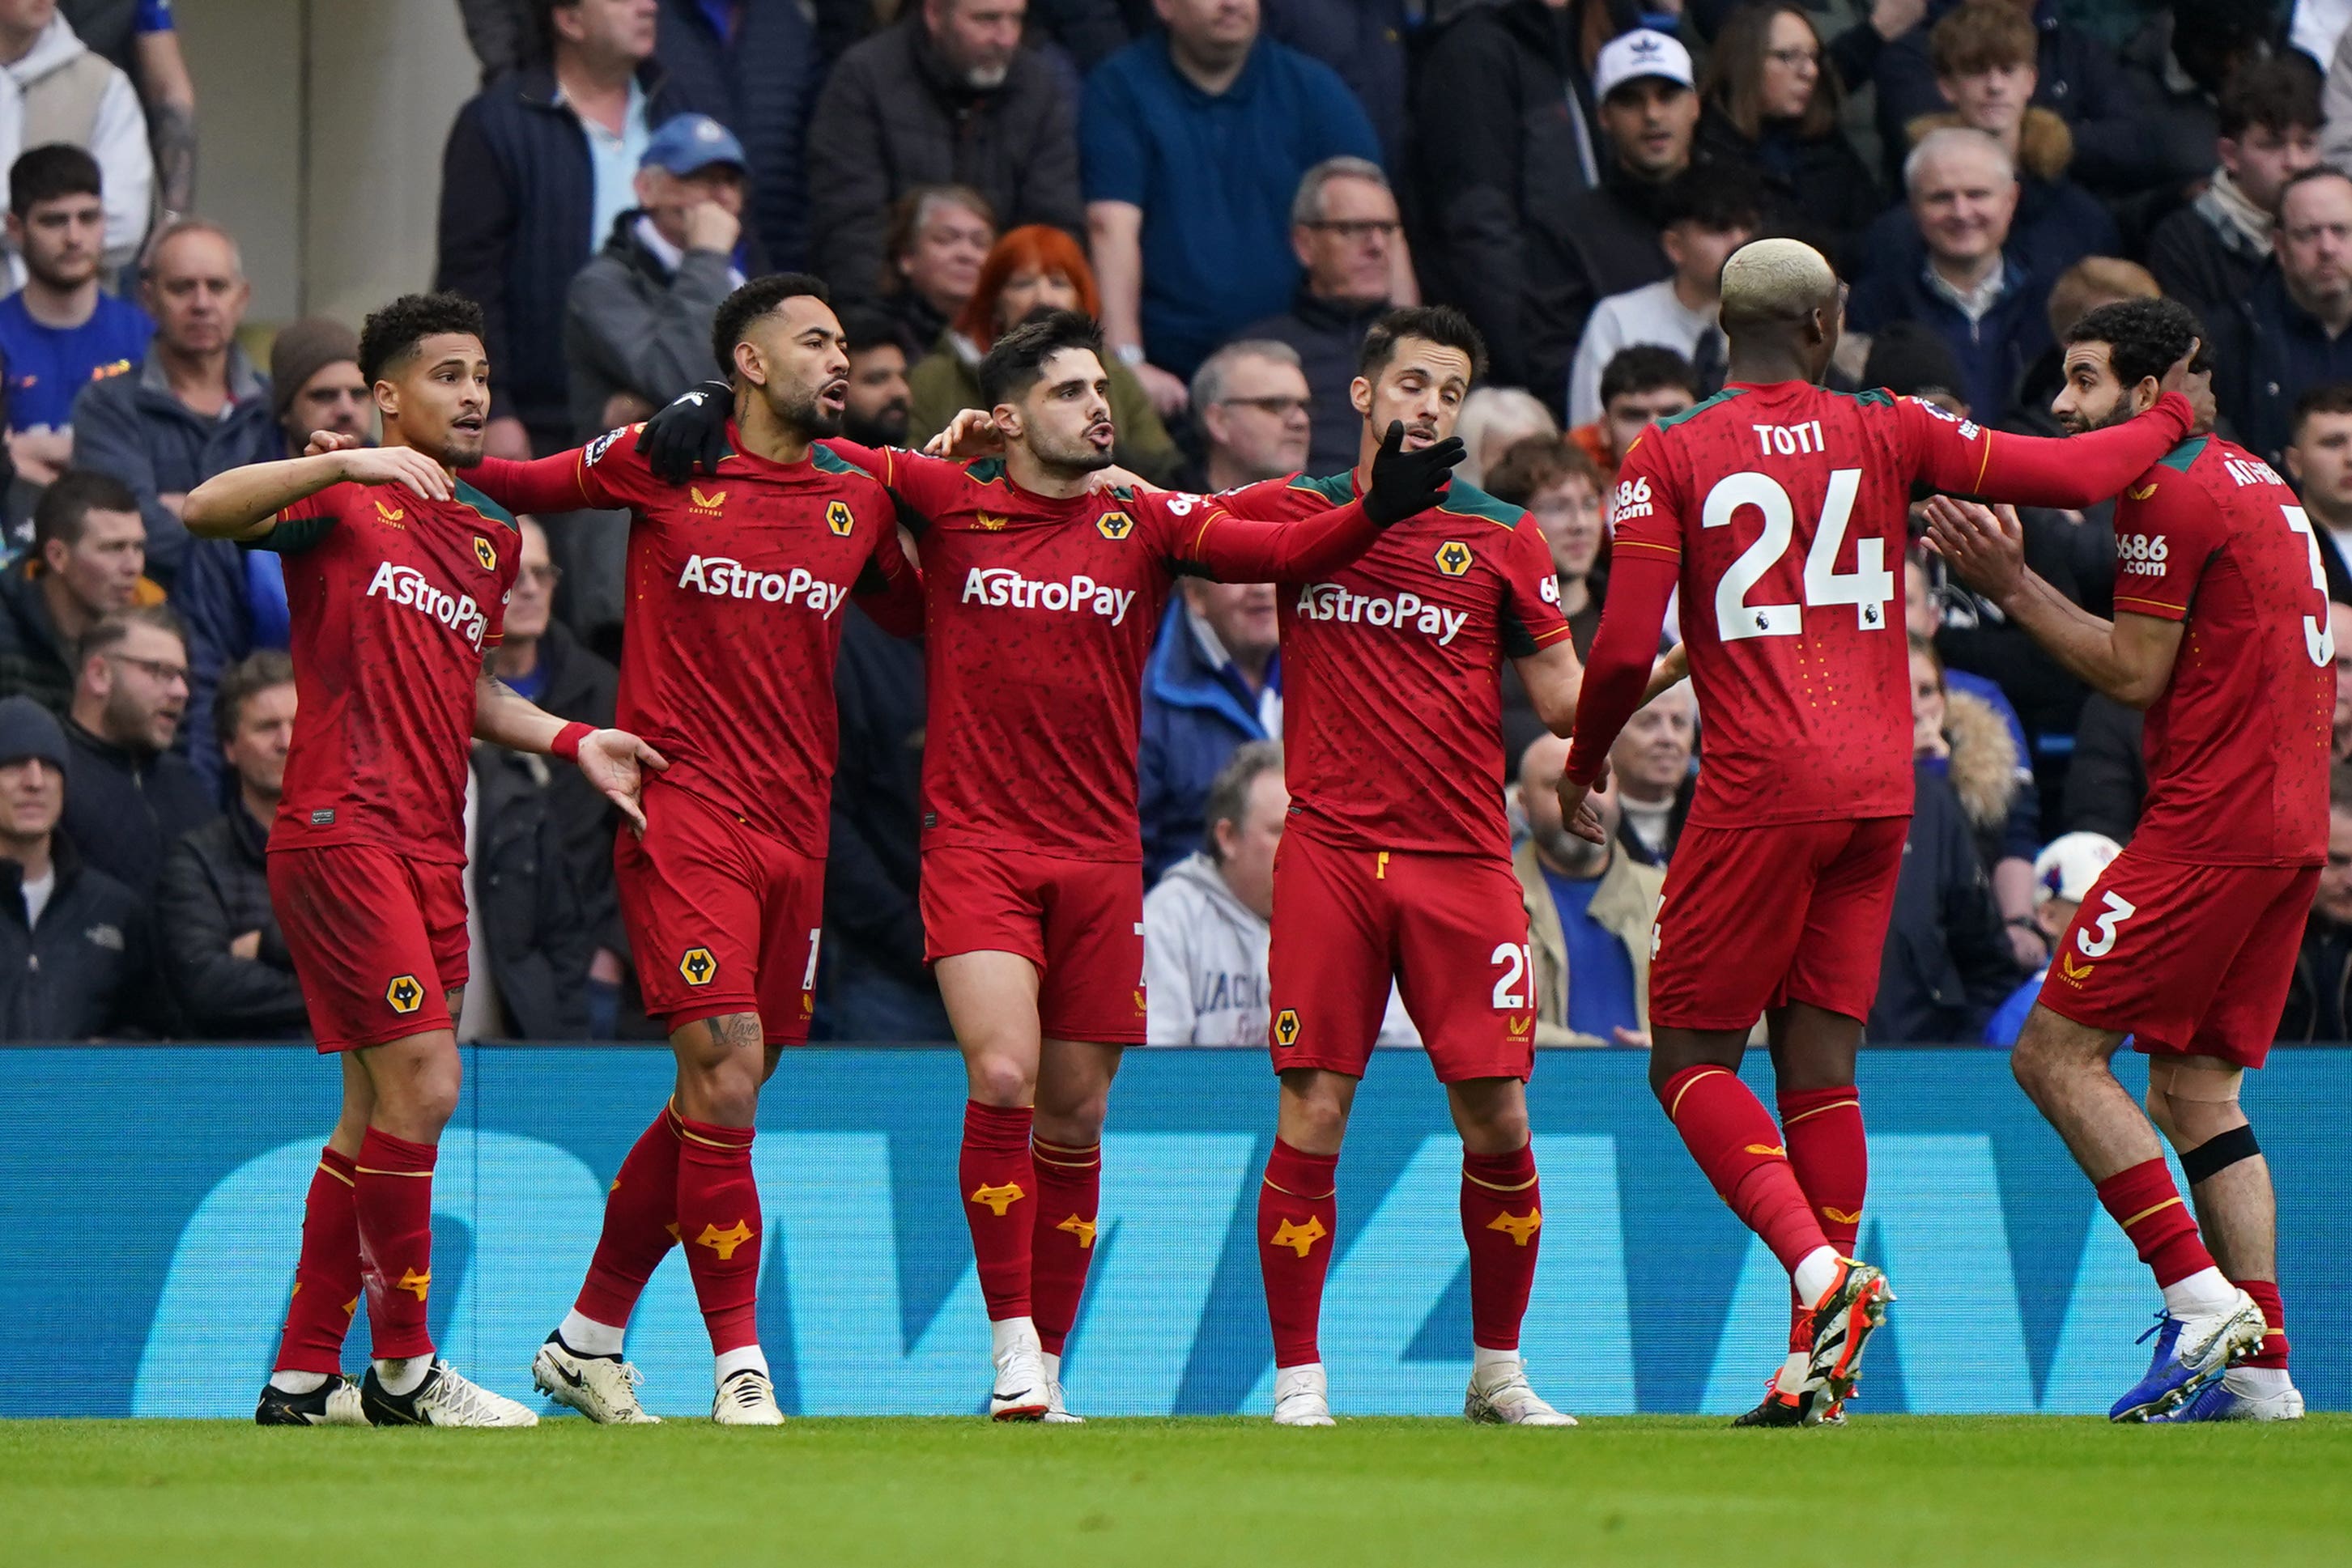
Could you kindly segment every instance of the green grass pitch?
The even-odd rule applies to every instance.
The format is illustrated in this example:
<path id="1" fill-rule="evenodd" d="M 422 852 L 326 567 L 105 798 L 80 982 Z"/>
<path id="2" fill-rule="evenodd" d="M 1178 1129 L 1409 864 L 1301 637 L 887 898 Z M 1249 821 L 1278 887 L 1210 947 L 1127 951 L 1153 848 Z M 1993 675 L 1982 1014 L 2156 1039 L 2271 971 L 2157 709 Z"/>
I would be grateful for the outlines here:
<path id="1" fill-rule="evenodd" d="M 229 1422 L 0 1422 L 0 1560 L 14 1564 L 646 1564 L 657 1568 L 730 1564 L 1328 1564 L 1584 1563 L 1751 1565 L 2041 1564 L 2352 1562 L 2352 1416 L 2316 1416 L 2298 1425 L 2118 1428 L 2095 1419 L 1859 1416 L 1846 1430 L 1734 1432 L 1714 1418 L 1595 1419 L 1572 1432 L 1472 1428 L 1457 1422 L 1364 1419 L 1325 1431 L 1280 1431 L 1261 1420 L 1098 1421 L 1082 1428 L 997 1427 L 973 1420 L 794 1420 L 780 1430 L 723 1431 L 698 1420 L 612 1431 L 566 1418 L 524 1432 L 266 1430 Z"/>

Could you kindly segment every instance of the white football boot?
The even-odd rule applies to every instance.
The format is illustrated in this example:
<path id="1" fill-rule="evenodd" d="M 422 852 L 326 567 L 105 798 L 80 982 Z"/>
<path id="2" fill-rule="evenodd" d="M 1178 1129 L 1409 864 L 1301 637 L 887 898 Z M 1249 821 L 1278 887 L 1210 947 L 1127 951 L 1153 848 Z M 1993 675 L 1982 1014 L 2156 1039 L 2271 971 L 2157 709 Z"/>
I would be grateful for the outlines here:
<path id="1" fill-rule="evenodd" d="M 774 1396 L 772 1384 L 768 1375 L 754 1368 L 744 1368 L 733 1374 L 719 1385 L 714 1397 L 711 1419 L 717 1425 L 749 1427 L 772 1427 L 783 1425 L 786 1420 Z"/>
<path id="2" fill-rule="evenodd" d="M 526 1427 L 538 1426 L 538 1415 L 520 1403 L 490 1391 L 463 1376 L 447 1361 L 435 1359 L 422 1384 L 406 1395 L 393 1395 L 384 1388 L 373 1364 L 362 1380 L 362 1405 L 372 1426 L 414 1425 L 441 1427 Z"/>
<path id="3" fill-rule="evenodd" d="M 658 1424 L 660 1418 L 643 1409 L 635 1393 L 643 1379 L 635 1365 L 615 1357 L 578 1354 L 551 1334 L 536 1354 L 531 1369 L 534 1385 L 551 1402 L 570 1407 L 597 1424 Z"/>
<path id="4" fill-rule="evenodd" d="M 1528 1381 L 1523 1362 L 1516 1359 L 1475 1369 L 1465 1397 L 1464 1416 L 1473 1423 L 1526 1425 L 1542 1427 L 1572 1427 L 1578 1424 L 1572 1416 L 1560 1412 L 1536 1395 Z"/>
<path id="5" fill-rule="evenodd" d="M 1314 1363 L 1277 1370 L 1273 1418 L 1276 1425 L 1294 1427 L 1330 1427 L 1335 1425 L 1328 1405 L 1327 1372 L 1320 1363 Z"/>
<path id="6" fill-rule="evenodd" d="M 1033 1329 L 1010 1334 L 1004 1346 L 992 1355 L 992 1377 L 988 1406 L 989 1417 L 995 1421 L 1037 1421 L 1045 1418 L 1055 1404 L 1052 1382 L 1047 1374 L 1044 1354 Z"/>
<path id="7" fill-rule="evenodd" d="M 1070 1411 L 1066 1406 L 1065 1387 L 1060 1375 L 1061 1359 L 1059 1355 L 1048 1354 L 1042 1358 L 1048 1388 L 1048 1406 L 1042 1419 L 1045 1424 L 1085 1424 L 1085 1418 Z"/>

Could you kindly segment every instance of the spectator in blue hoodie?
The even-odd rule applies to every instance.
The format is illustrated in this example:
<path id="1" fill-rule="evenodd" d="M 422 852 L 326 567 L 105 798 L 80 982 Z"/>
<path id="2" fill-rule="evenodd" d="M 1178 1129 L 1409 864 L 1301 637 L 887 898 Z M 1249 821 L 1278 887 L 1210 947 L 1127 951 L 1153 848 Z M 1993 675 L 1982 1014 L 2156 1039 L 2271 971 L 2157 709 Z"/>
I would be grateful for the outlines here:
<path id="1" fill-rule="evenodd" d="M 1282 698 L 1275 587 L 1268 584 L 1225 584 L 1188 577 L 1169 606 L 1145 673 L 1139 764 L 1139 811 L 1147 882 L 1202 843 L 1203 809 L 1211 785 L 1238 747 L 1248 741 L 1279 738 Z"/>

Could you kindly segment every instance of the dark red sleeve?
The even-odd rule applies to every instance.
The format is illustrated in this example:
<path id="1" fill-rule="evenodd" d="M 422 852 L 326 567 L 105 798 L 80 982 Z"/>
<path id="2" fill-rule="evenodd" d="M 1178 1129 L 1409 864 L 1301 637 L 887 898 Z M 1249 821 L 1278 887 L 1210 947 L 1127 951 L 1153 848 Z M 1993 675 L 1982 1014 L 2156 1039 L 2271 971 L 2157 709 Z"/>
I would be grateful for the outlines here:
<path id="1" fill-rule="evenodd" d="M 2148 413 L 2115 426 L 2063 439 L 2035 438 L 1979 427 L 1972 422 L 1954 420 L 1910 398 L 1895 402 L 1896 418 L 1904 422 L 1904 446 L 1913 455 L 1916 475 L 1940 490 L 2019 505 L 2081 508 L 2113 497 L 2185 438 L 2194 419 L 2191 405 L 2182 394 L 2167 392 Z"/>
<path id="2" fill-rule="evenodd" d="M 592 486 L 583 459 L 584 449 L 575 449 L 525 463 L 487 456 L 479 464 L 464 471 L 464 479 L 507 510 L 519 514 L 554 513 L 614 504 L 601 498 L 602 486 Z"/>
<path id="3" fill-rule="evenodd" d="M 854 600 L 880 628 L 892 635 L 911 640 L 921 638 L 925 630 L 925 609 L 921 577 L 900 546 L 893 509 L 885 502 L 881 507 L 881 521 L 874 549 L 853 588 Z"/>
<path id="4" fill-rule="evenodd" d="M 1195 566 L 1225 581 L 1236 583 L 1311 580 L 1349 563 L 1378 541 L 1381 533 L 1358 501 L 1295 520 L 1271 520 L 1236 517 L 1219 500 L 1171 495 L 1167 508 L 1179 527 L 1173 533 L 1172 560 L 1178 567 Z M 1184 515 L 1197 507 L 1197 517 Z"/>
<path id="5" fill-rule="evenodd" d="M 1587 786 L 1596 779 L 1619 733 L 1638 707 L 1654 670 L 1665 612 L 1680 574 L 1678 563 L 1648 552 L 1620 555 L 1611 573 L 1608 595 L 1582 682 L 1566 776 Z"/>

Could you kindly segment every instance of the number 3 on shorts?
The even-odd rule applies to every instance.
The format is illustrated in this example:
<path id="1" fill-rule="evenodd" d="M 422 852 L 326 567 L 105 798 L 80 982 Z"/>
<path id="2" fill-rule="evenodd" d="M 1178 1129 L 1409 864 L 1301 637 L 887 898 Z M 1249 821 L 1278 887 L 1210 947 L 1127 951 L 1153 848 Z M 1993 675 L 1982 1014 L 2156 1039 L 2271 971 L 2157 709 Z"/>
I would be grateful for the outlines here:
<path id="1" fill-rule="evenodd" d="M 1533 967 L 1531 944 L 1516 945 L 1506 943 L 1496 946 L 1489 961 L 1505 970 L 1496 980 L 1492 994 L 1493 1008 L 1498 1011 L 1518 1011 L 1531 1005 L 1530 988 L 1522 990 L 1531 979 Z"/>
<path id="2" fill-rule="evenodd" d="M 2099 934 L 2094 941 L 2088 932 L 2077 930 L 2075 945 L 2084 956 L 2095 959 L 2103 957 L 2112 951 L 2117 939 L 2119 923 L 2136 915 L 2136 906 L 2111 892 L 2103 894 L 2105 909 L 2093 922 Z"/>

